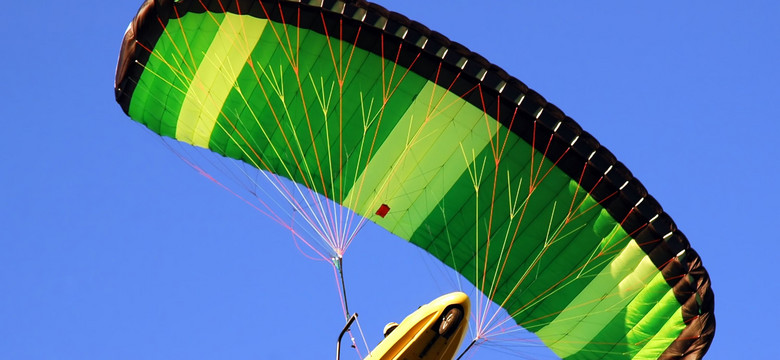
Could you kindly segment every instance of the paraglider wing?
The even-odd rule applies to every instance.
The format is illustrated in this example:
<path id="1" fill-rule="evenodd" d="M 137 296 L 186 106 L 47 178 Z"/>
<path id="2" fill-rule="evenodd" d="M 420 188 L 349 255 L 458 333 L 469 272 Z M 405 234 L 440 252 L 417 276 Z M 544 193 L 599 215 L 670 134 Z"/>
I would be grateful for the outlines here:
<path id="1" fill-rule="evenodd" d="M 484 295 L 505 309 L 517 324 L 537 334 L 559 357 L 573 359 L 622 358 L 701 358 L 714 335 L 713 296 L 708 275 L 686 238 L 643 186 L 612 154 L 559 109 L 496 66 L 458 44 L 400 15 L 363 1 L 239 1 L 146 0 L 126 32 L 115 83 L 116 100 L 130 117 L 161 135 L 207 149 L 302 185 L 426 250 L 470 280 Z"/>

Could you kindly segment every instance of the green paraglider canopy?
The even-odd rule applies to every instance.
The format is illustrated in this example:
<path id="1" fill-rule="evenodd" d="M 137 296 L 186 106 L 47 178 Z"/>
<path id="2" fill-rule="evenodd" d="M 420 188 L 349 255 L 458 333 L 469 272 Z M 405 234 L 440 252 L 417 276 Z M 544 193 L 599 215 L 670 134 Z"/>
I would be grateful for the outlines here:
<path id="1" fill-rule="evenodd" d="M 423 25 L 364 1 L 241 1 L 147 0 L 126 32 L 116 76 L 116 99 L 129 116 L 155 132 L 242 161 L 258 169 L 288 178 L 424 249 L 469 279 L 485 296 L 506 310 L 517 324 L 534 333 L 560 357 L 570 359 L 702 358 L 714 335 L 713 295 L 707 271 L 681 231 L 636 178 L 605 148 L 556 107 L 496 66 Z M 327 224 L 331 211 L 312 202 L 312 215 Z M 348 244 L 336 240 L 328 243 L 340 257 Z"/>

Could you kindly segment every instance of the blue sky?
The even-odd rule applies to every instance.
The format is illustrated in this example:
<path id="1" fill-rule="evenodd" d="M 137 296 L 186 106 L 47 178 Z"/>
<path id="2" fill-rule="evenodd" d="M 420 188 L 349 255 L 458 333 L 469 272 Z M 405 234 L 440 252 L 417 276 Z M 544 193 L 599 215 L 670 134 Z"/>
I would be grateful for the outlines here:
<path id="1" fill-rule="evenodd" d="M 141 1 L 9 2 L 0 16 L 1 71 L 0 112 L 6 139 L 0 146 L 0 358 L 7 359 L 290 359 L 329 358 L 343 322 L 330 266 L 304 258 L 283 229 L 192 170 L 165 147 L 157 136 L 127 118 L 113 100 L 113 78 L 121 37 Z M 716 298 L 717 333 L 706 359 L 771 358 L 780 314 L 774 300 L 780 292 L 776 277 L 780 250 L 776 211 L 780 148 L 776 143 L 780 126 L 780 21 L 780 5 L 770 1 L 705 1 L 634 3 L 619 1 L 495 1 L 433 0 L 381 2 L 485 56 L 556 104 L 625 163 L 674 219 L 701 256 L 711 276 Z M 350 249 L 345 260 L 351 308 L 361 314 L 361 326 L 370 343 L 378 341 L 383 324 L 402 317 L 451 287 L 419 250 L 369 226 Z M 501 357 L 482 348 L 473 359 Z"/>

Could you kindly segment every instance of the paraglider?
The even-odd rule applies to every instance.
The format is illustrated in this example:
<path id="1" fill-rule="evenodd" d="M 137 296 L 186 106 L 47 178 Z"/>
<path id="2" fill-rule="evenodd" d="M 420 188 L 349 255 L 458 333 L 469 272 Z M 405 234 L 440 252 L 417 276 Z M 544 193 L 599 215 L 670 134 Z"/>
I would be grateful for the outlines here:
<path id="1" fill-rule="evenodd" d="M 682 232 L 637 179 L 612 154 L 559 109 L 487 60 L 404 16 L 365 1 L 277 0 L 196 1 L 146 0 L 125 34 L 116 74 L 115 96 L 125 113 L 159 135 L 204 148 L 256 170 L 281 197 L 306 227 L 308 235 L 293 234 L 341 272 L 341 258 L 368 220 L 423 249 L 465 277 L 479 290 L 478 309 L 439 318 L 473 315 L 478 337 L 486 338 L 509 323 L 535 333 L 558 357 L 570 359 L 611 358 L 702 358 L 714 335 L 713 295 L 708 274 Z M 259 209 L 284 226 L 290 226 L 259 195 Z M 487 310 L 491 302 L 508 313 L 506 320 Z M 387 338 L 398 338 L 405 328 L 403 321 Z M 464 336 L 458 321 L 453 339 Z M 393 348 L 391 340 L 374 351 Z M 344 301 L 345 319 L 351 314 Z"/>

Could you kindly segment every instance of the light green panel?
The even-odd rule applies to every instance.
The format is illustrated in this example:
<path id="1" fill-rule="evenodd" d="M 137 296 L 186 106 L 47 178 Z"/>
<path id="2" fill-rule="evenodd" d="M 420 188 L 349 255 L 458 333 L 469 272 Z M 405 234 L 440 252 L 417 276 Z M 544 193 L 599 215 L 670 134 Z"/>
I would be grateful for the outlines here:
<path id="1" fill-rule="evenodd" d="M 676 300 L 669 299 L 664 302 L 669 305 L 665 308 L 674 310 L 673 314 L 671 315 L 663 326 L 653 337 L 633 358 L 638 360 L 641 359 L 655 359 L 671 345 L 685 328 L 685 323 L 683 322 L 682 309 Z"/>
<path id="2" fill-rule="evenodd" d="M 194 77 L 188 90 L 178 118 L 175 139 L 208 149 L 212 131 L 220 115 L 225 101 L 241 71 L 246 64 L 250 54 L 268 22 L 267 20 L 227 13 L 218 31 Z"/>
<path id="3" fill-rule="evenodd" d="M 467 168 L 473 159 L 472 149 L 480 153 L 493 135 L 494 130 L 485 126 L 485 113 L 437 85 L 428 83 L 420 93 L 367 166 L 344 202 L 364 216 L 370 216 L 382 203 L 390 206 L 390 213 L 384 218 L 373 218 L 375 222 L 403 238 L 408 239 L 438 204 L 454 183 Z M 443 104 L 436 108 L 431 107 L 430 100 L 432 96 Z M 469 152 L 464 156 L 464 150 Z"/>
<path id="4" fill-rule="evenodd" d="M 612 262 L 601 271 L 575 299 L 548 325 L 536 333 L 552 349 L 563 358 L 567 357 L 577 352 L 599 334 L 602 329 L 611 322 L 638 293 L 640 289 L 652 279 L 652 275 L 658 273 L 652 262 L 636 243 L 632 240 Z"/>

